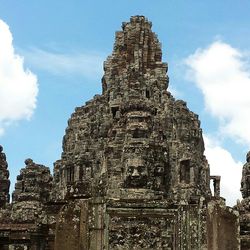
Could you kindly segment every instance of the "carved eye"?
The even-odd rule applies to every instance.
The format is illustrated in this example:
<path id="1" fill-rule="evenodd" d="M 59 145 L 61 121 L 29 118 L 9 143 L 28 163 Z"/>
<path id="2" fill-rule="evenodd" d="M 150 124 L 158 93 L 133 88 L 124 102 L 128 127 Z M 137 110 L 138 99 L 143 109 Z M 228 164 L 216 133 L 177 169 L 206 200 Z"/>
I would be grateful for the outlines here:
<path id="1" fill-rule="evenodd" d="M 139 173 L 143 172 L 144 168 L 144 166 L 138 166 L 137 170 Z"/>
<path id="2" fill-rule="evenodd" d="M 157 168 L 156 168 L 158 173 L 162 173 L 163 171 L 163 167 L 161 166 L 157 166 Z"/>
<path id="3" fill-rule="evenodd" d="M 133 166 L 129 166 L 128 169 L 128 173 L 133 173 L 134 169 L 134 167 Z"/>

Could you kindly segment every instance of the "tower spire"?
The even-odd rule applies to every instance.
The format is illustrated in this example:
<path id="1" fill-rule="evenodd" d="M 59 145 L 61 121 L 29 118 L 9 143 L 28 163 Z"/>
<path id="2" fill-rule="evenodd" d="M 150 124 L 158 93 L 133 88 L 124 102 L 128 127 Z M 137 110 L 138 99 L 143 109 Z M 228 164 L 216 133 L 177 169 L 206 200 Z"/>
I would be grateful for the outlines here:
<path id="1" fill-rule="evenodd" d="M 9 197 L 10 199 L 9 190 L 10 184 L 9 177 L 8 164 L 7 162 L 5 153 L 3 152 L 3 148 L 0 144 L 0 208 L 5 208 L 6 204 L 9 203 Z"/>
<path id="2" fill-rule="evenodd" d="M 142 88 L 153 84 L 151 81 L 153 75 L 157 75 L 158 87 L 163 90 L 167 88 L 168 80 L 166 73 L 167 69 L 167 64 L 162 62 L 162 54 L 161 45 L 155 33 L 151 30 L 152 24 L 143 16 L 134 16 L 130 18 L 130 22 L 124 22 L 122 25 L 122 31 L 116 32 L 115 42 L 112 55 L 108 57 L 104 65 L 103 91 L 115 89 L 119 88 L 126 92 L 133 87 L 138 87 Z"/>

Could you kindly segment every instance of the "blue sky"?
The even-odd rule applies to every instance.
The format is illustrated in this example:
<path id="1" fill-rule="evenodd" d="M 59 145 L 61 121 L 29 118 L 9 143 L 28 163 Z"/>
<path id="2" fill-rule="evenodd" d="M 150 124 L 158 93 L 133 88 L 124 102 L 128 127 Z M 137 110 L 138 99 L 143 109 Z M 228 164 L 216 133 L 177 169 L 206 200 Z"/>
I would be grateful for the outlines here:
<path id="1" fill-rule="evenodd" d="M 206 153 L 211 166 L 211 174 L 222 174 L 222 196 L 226 197 L 230 204 L 234 203 L 239 194 L 241 167 L 245 160 L 245 154 L 250 148 L 250 134 L 248 117 L 250 106 L 247 95 L 250 90 L 249 64 L 250 54 L 250 28 L 249 1 L 168 1 L 164 0 L 150 1 L 113 1 L 109 0 L 103 1 L 90 0 L 80 1 L 4 1 L 0 0 L 0 59 L 0 98 L 0 107 L 0 140 L 8 159 L 13 189 L 16 177 L 26 158 L 31 158 L 38 163 L 53 167 L 53 162 L 60 158 L 62 139 L 69 118 L 75 107 L 82 105 L 96 94 L 101 92 L 102 63 L 112 51 L 115 31 L 121 30 L 122 21 L 128 21 L 131 15 L 145 15 L 153 24 L 153 30 L 158 36 L 162 44 L 163 59 L 169 63 L 170 89 L 175 97 L 187 101 L 189 108 L 199 115 L 205 138 L 207 149 Z M 23 72 L 18 78 L 14 71 L 21 68 Z M 7 39 L 11 35 L 13 39 L 13 44 Z M 6 57 L 12 61 L 8 65 Z"/>

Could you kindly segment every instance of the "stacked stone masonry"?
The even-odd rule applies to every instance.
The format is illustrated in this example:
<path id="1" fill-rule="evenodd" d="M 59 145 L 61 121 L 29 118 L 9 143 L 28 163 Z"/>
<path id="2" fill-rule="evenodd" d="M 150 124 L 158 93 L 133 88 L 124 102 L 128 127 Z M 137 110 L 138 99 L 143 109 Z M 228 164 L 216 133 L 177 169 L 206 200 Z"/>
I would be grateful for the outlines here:
<path id="1" fill-rule="evenodd" d="M 104 63 L 104 75 L 102 79 L 102 94 L 95 96 L 83 106 L 77 107 L 69 120 L 63 140 L 63 150 L 61 158 L 54 165 L 53 179 L 48 168 L 34 163 L 30 158 L 25 161 L 25 168 L 21 169 L 13 194 L 12 203 L 9 203 L 9 184 L 6 158 L 1 147 L 0 171 L 0 249 L 42 249 L 70 250 L 79 249 L 88 250 L 112 249 L 116 250 L 149 249 L 235 250 L 240 249 L 240 239 L 243 249 L 250 249 L 249 234 L 249 158 L 243 169 L 242 185 L 243 201 L 234 208 L 227 207 L 224 200 L 220 195 L 220 176 L 210 176 L 209 165 L 204 154 L 204 144 L 198 116 L 189 110 L 185 102 L 174 98 L 168 90 L 169 79 L 167 75 L 168 65 L 162 62 L 161 44 L 151 28 L 152 24 L 144 16 L 134 16 L 127 22 L 122 24 L 122 30 L 116 33 L 115 42 L 112 54 Z M 210 191 L 210 180 L 214 185 L 214 191 Z"/>
<path id="2" fill-rule="evenodd" d="M 5 153 L 3 153 L 3 148 L 0 144 L 0 208 L 6 208 L 6 206 L 9 202 L 10 199 L 9 194 L 9 189 L 10 185 L 9 176 L 8 166 Z"/>
<path id="3" fill-rule="evenodd" d="M 244 164 L 242 172 L 241 189 L 243 200 L 239 203 L 237 204 L 237 208 L 240 214 L 240 225 L 241 245 L 241 250 L 245 250 L 250 249 L 250 150 L 247 154 L 246 159 L 247 162 Z"/>

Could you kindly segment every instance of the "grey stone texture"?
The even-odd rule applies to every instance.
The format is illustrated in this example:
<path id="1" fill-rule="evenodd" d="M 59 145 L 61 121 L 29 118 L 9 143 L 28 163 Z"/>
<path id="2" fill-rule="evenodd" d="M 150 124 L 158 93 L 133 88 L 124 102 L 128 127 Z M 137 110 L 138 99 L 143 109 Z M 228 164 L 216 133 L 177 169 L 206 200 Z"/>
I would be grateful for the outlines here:
<path id="1" fill-rule="evenodd" d="M 3 153 L 3 148 L 0 144 L 0 208 L 5 208 L 6 206 L 9 202 L 10 197 L 9 196 L 9 189 L 10 185 L 9 176 L 8 165 L 6 160 L 6 156 L 4 152 Z"/>
<path id="2" fill-rule="evenodd" d="M 83 106 L 77 107 L 69 120 L 63 140 L 63 150 L 61 158 L 54 163 L 53 179 L 47 167 L 34 163 L 30 158 L 25 161 L 26 166 L 21 170 L 16 183 L 12 202 L 7 210 L 9 190 L 5 188 L 0 211 L 0 249 L 44 249 L 69 250 L 80 249 L 89 250 L 112 249 L 116 250 L 149 249 L 231 250 L 240 249 L 239 209 L 226 207 L 224 199 L 220 195 L 220 176 L 210 176 L 209 165 L 204 154 L 204 144 L 198 116 L 189 110 L 185 102 L 174 98 L 168 90 L 169 79 L 167 75 L 168 65 L 162 62 L 161 44 L 151 28 L 152 24 L 143 16 L 134 16 L 127 22 L 122 24 L 122 31 L 116 32 L 114 48 L 112 54 L 104 63 L 104 75 L 102 79 L 102 94 L 95 96 Z M 246 174 L 243 174 L 243 193 L 247 194 Z M 8 178 L 8 174 L 0 174 L 0 181 Z M 209 190 L 211 179 L 214 185 L 214 191 Z M 7 169 L 7 165 L 2 164 L 0 169 Z"/>
<path id="3" fill-rule="evenodd" d="M 76 108 L 69 121 L 64 138 L 62 159 L 57 162 L 55 172 L 59 192 L 57 198 L 62 199 L 68 196 L 89 197 L 106 195 L 111 198 L 129 198 L 132 188 L 139 188 L 143 198 L 156 196 L 187 202 L 202 194 L 206 197 L 210 195 L 209 182 L 209 169 L 204 154 L 204 145 L 198 116 L 188 109 L 185 102 L 175 100 L 167 90 L 168 83 L 167 70 L 167 64 L 161 62 L 162 53 L 160 44 L 156 36 L 151 30 L 151 24 L 144 17 L 131 17 L 130 23 L 123 23 L 123 31 L 117 33 L 113 52 L 104 64 L 103 91 L 102 96 L 96 96 L 83 107 Z"/>
<path id="4" fill-rule="evenodd" d="M 20 173 L 21 174 L 17 176 L 17 180 L 15 185 L 15 189 L 12 196 L 12 220 L 16 222 L 21 222 L 25 221 L 30 223 L 31 222 L 38 222 L 42 213 L 44 209 L 44 205 L 49 199 L 52 186 L 52 177 L 49 168 L 39 164 L 35 164 L 32 159 L 25 159 L 25 167 L 21 169 Z"/>
<path id="5" fill-rule="evenodd" d="M 241 189 L 243 200 L 237 204 L 237 208 L 240 214 L 240 224 L 241 244 L 241 250 L 245 250 L 250 249 L 250 150 L 247 154 L 246 159 L 246 163 L 244 164 L 242 172 Z"/>

